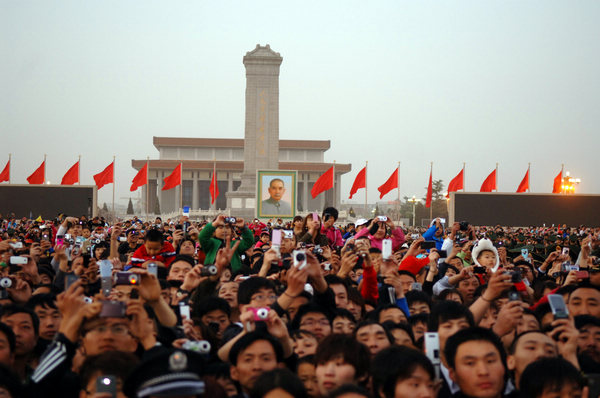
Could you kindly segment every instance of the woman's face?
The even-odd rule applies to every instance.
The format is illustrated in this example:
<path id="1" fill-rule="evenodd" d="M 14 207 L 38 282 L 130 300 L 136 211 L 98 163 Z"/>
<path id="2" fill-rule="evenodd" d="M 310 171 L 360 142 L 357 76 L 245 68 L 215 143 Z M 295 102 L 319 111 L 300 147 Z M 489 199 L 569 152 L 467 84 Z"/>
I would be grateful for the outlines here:
<path id="1" fill-rule="evenodd" d="M 313 220 L 312 215 L 309 215 L 307 219 L 307 223 L 306 224 L 308 229 L 319 228 L 320 228 L 320 224 L 321 225 L 319 220 L 315 221 Z"/>
<path id="2" fill-rule="evenodd" d="M 380 222 L 378 222 L 378 225 L 379 227 L 377 231 L 373 236 L 377 239 L 383 239 L 385 236 L 386 232 L 386 228 L 384 223 Z"/>
<path id="3" fill-rule="evenodd" d="M 303 363 L 298 366 L 297 373 L 298 376 L 303 383 L 306 390 L 307 390 L 308 396 L 312 398 L 320 396 L 317 383 L 316 373 L 315 366 L 310 363 Z"/>
<path id="4" fill-rule="evenodd" d="M 316 373 L 318 388 L 321 395 L 326 396 L 335 389 L 345 384 L 356 384 L 355 376 L 356 372 L 355 368 L 351 365 L 345 362 L 343 358 L 340 357 L 336 359 L 332 359 L 325 363 L 316 365 Z"/>
<path id="5" fill-rule="evenodd" d="M 222 240 L 226 240 L 227 238 L 231 236 L 231 230 L 229 226 L 221 225 L 216 228 L 215 233 L 215 237 Z"/>

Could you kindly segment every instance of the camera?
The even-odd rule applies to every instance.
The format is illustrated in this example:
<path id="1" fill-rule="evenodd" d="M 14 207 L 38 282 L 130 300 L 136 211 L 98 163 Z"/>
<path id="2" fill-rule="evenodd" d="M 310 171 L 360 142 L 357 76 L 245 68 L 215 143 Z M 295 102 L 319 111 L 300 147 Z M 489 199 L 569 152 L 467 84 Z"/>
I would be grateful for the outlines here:
<path id="1" fill-rule="evenodd" d="M 72 245 L 72 243 L 73 245 L 75 241 L 72 236 L 73 235 L 68 234 L 65 234 L 64 237 L 64 241 L 65 241 Z"/>
<path id="2" fill-rule="evenodd" d="M 516 271 L 512 271 L 506 272 L 506 274 L 511 276 L 511 283 L 515 284 L 518 283 L 522 282 L 522 275 L 519 269 Z"/>
<path id="3" fill-rule="evenodd" d="M 217 274 L 217 267 L 214 265 L 207 265 L 209 266 L 204 266 L 200 271 L 200 275 L 203 276 L 212 276 Z"/>
<path id="4" fill-rule="evenodd" d="M 90 242 L 95 245 L 99 244 L 101 243 L 101 239 L 97 238 L 93 238 L 95 239 L 90 239 Z"/>
<path id="5" fill-rule="evenodd" d="M 117 272 L 114 277 L 114 284 L 117 285 L 139 285 L 140 281 L 140 276 L 137 274 L 129 272 Z"/>
<path id="6" fill-rule="evenodd" d="M 461 231 L 467 231 L 469 227 L 469 222 L 465 221 L 461 221 L 460 223 L 459 221 L 459 227 Z"/>
<path id="7" fill-rule="evenodd" d="M 383 222 L 387 222 L 388 219 L 387 216 L 377 216 L 378 221 Z"/>
<path id="8" fill-rule="evenodd" d="M 269 311 L 269 308 L 264 307 L 258 308 L 249 307 L 251 308 L 247 308 L 252 311 L 254 315 L 254 321 L 263 321 L 267 319 Z"/>
<path id="9" fill-rule="evenodd" d="M 473 269 L 473 273 L 476 274 L 485 274 L 486 272 L 486 268 L 482 266 L 474 266 Z"/>
<path id="10" fill-rule="evenodd" d="M 323 250 L 320 245 L 316 245 L 312 250 L 312 253 L 315 255 L 321 255 L 323 254 Z"/>
<path id="11" fill-rule="evenodd" d="M 12 287 L 14 285 L 16 285 L 16 280 L 12 279 L 14 278 L 7 277 L 4 277 L 0 278 L 0 288 L 4 289 L 8 289 Z"/>
<path id="12" fill-rule="evenodd" d="M 305 252 L 301 250 L 294 250 L 292 254 L 295 268 L 296 267 L 298 267 L 298 269 L 303 269 L 307 264 L 307 260 Z"/>
<path id="13" fill-rule="evenodd" d="M 331 271 L 331 264 L 329 263 L 324 263 L 323 266 L 324 271 L 329 271 L 327 272 Z"/>
<path id="14" fill-rule="evenodd" d="M 234 224 L 236 223 L 236 218 L 234 217 L 225 217 L 224 221 L 225 223 Z"/>
<path id="15" fill-rule="evenodd" d="M 126 303 L 119 301 L 102 301 L 102 306 L 101 311 L 99 315 L 100 317 L 121 318 L 126 317 Z"/>
<path id="16" fill-rule="evenodd" d="M 193 341 L 187 340 L 182 346 L 183 349 L 197 352 L 201 354 L 206 354 L 210 353 L 211 347 L 210 343 L 209 342 L 205 340 Z"/>

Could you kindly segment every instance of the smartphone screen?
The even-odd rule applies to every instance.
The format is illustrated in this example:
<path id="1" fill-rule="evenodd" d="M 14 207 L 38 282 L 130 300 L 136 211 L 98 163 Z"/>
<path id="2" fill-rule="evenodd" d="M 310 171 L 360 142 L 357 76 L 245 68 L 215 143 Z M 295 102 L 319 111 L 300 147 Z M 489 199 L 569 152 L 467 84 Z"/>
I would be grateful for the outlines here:
<path id="1" fill-rule="evenodd" d="M 390 239 L 383 239 L 382 244 L 382 257 L 384 260 L 388 260 L 392 255 L 392 240 Z"/>
<path id="2" fill-rule="evenodd" d="M 280 246 L 281 244 L 282 231 L 278 229 L 276 229 L 272 231 L 272 245 L 275 246 L 275 245 Z"/>
<path id="3" fill-rule="evenodd" d="M 566 319 L 569 315 L 568 310 L 565 303 L 562 295 L 556 294 L 549 294 L 548 297 L 548 301 L 555 319 Z"/>
<path id="4" fill-rule="evenodd" d="M 318 222 L 319 220 L 318 214 L 317 212 L 313 212 L 312 215 L 313 221 Z"/>

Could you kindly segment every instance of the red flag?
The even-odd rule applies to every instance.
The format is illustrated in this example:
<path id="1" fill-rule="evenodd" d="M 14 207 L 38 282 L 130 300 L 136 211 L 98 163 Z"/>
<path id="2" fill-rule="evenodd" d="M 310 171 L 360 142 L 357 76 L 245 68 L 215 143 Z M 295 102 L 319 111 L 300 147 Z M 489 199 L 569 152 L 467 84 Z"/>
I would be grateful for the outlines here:
<path id="1" fill-rule="evenodd" d="M 427 194 L 425 207 L 428 208 L 432 207 L 431 206 L 432 200 L 432 187 L 433 189 L 432 182 L 432 171 L 430 171 L 429 183 L 428 184 Z"/>
<path id="2" fill-rule="evenodd" d="M 211 181 L 211 184 L 209 188 L 209 192 L 211 196 L 211 204 L 213 204 L 218 196 L 219 194 L 218 185 L 216 175 L 216 164 L 214 164 L 213 169 L 213 173 Z"/>
<path id="3" fill-rule="evenodd" d="M 366 167 L 364 167 L 357 175 L 352 186 L 350 193 L 349 199 L 352 199 L 353 195 L 359 190 L 357 189 L 366 188 Z"/>
<path id="4" fill-rule="evenodd" d="M 0 182 L 9 181 L 10 181 L 10 160 L 9 160 L 6 165 L 2 172 L 0 174 Z"/>
<path id="5" fill-rule="evenodd" d="M 114 161 L 113 161 L 101 172 L 93 176 L 93 178 L 98 188 L 99 189 L 100 189 L 105 185 L 112 183 L 114 183 Z"/>
<path id="6" fill-rule="evenodd" d="M 61 185 L 71 185 L 75 184 L 79 182 L 79 161 L 78 161 L 66 172 L 61 181 Z"/>
<path id="7" fill-rule="evenodd" d="M 395 169 L 395 170 L 385 183 L 378 187 L 378 191 L 380 192 L 380 199 L 392 190 L 398 188 L 398 168 Z"/>
<path id="8" fill-rule="evenodd" d="M 27 176 L 27 181 L 31 184 L 43 184 L 45 179 L 45 159 L 40 166 L 28 177 Z"/>
<path id="9" fill-rule="evenodd" d="M 146 185 L 148 181 L 148 163 L 145 163 L 143 167 L 141 168 L 133 179 L 132 182 L 130 189 L 131 192 L 135 191 L 140 187 Z"/>
<path id="10" fill-rule="evenodd" d="M 523 179 L 519 185 L 517 191 L 515 192 L 520 193 L 526 192 L 529 188 L 529 167 Z"/>
<path id="11" fill-rule="evenodd" d="M 495 168 L 491 174 L 485 179 L 481 187 L 480 192 L 491 192 L 496 189 L 497 189 L 496 178 L 496 170 Z"/>
<path id="12" fill-rule="evenodd" d="M 165 178 L 164 179 L 164 184 L 162 188 L 162 190 L 168 190 L 173 188 L 179 185 L 181 185 L 182 171 L 182 165 L 180 162 L 170 175 Z"/>
<path id="13" fill-rule="evenodd" d="M 561 193 L 562 191 L 562 179 L 563 181 L 562 172 L 562 168 L 558 175 L 554 178 L 553 188 L 552 193 Z"/>
<path id="14" fill-rule="evenodd" d="M 461 169 L 461 170 L 450 182 L 447 189 L 448 193 L 453 192 L 455 192 L 461 189 L 464 189 L 464 169 Z"/>
<path id="15" fill-rule="evenodd" d="M 314 184 L 311 190 L 311 194 L 313 199 L 321 193 L 330 189 L 334 187 L 334 167 L 332 167 L 322 174 Z"/>

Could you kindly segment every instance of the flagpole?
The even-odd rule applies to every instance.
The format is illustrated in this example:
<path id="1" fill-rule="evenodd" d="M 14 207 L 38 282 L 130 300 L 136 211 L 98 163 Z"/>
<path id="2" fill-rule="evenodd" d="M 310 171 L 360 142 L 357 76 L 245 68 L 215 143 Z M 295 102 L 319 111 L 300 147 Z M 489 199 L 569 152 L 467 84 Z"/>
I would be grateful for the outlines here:
<path id="1" fill-rule="evenodd" d="M 45 173 L 46 167 L 46 154 L 44 154 L 44 170 L 43 183 L 46 183 L 46 171 Z"/>
<path id="2" fill-rule="evenodd" d="M 12 174 L 10 169 L 12 168 L 11 158 L 12 154 L 10 152 L 9 154 L 9 181 L 8 181 L 10 186 L 11 182 L 11 174 Z"/>
<path id="3" fill-rule="evenodd" d="M 183 162 L 181 158 L 180 161 L 180 204 L 180 211 L 182 212 L 181 215 L 183 215 L 183 204 L 182 206 L 183 200 L 182 201 L 183 193 Z"/>
<path id="4" fill-rule="evenodd" d="M 527 191 L 530 192 L 530 182 L 531 178 L 529 177 L 531 177 L 530 172 L 530 167 L 531 163 L 529 161 L 528 165 L 528 169 L 527 176 L 528 174 L 528 179 L 527 184 L 528 182 L 528 187 Z"/>
<path id="5" fill-rule="evenodd" d="M 113 219 L 116 220 L 115 207 L 115 171 L 114 173 L 115 167 L 115 162 L 116 156 L 113 156 L 113 178 L 113 182 L 112 203 L 112 207 Z"/>
<path id="6" fill-rule="evenodd" d="M 333 190 L 333 207 L 338 207 L 336 204 L 336 196 L 335 177 L 335 163 L 336 161 L 334 159 L 333 164 L 333 177 L 332 175 L 333 183 L 332 182 Z"/>
<path id="7" fill-rule="evenodd" d="M 430 162 L 430 177 L 432 177 L 432 174 L 433 162 Z M 433 207 L 432 204 L 434 203 L 432 203 L 430 207 L 430 217 L 428 218 L 432 219 L 432 211 Z M 433 202 L 433 200 L 431 201 Z"/>
<path id="8" fill-rule="evenodd" d="M 80 169 L 80 165 L 81 155 L 79 155 L 78 158 L 78 184 L 81 185 Z"/>
<path id="9" fill-rule="evenodd" d="M 562 187 L 564 185 L 563 181 L 564 177 L 564 163 L 562 163 L 561 166 L 561 193 L 564 193 Z"/>
<path id="10" fill-rule="evenodd" d="M 465 189 L 466 184 L 465 173 L 465 168 L 466 162 L 463 162 L 463 192 L 466 192 L 466 187 Z"/>
<path id="11" fill-rule="evenodd" d="M 214 157 L 213 160 L 213 174 L 211 182 L 213 190 L 213 194 L 211 196 L 210 194 L 210 190 L 209 193 L 211 201 L 211 207 L 212 205 L 216 206 L 215 202 L 216 198 L 213 201 L 213 198 L 216 192 L 217 181 L 216 178 L 216 157 Z"/>
<path id="12" fill-rule="evenodd" d="M 498 191 L 498 186 L 497 182 L 498 178 L 498 163 L 496 163 L 495 183 L 496 191 L 497 193 Z"/>
<path id="13" fill-rule="evenodd" d="M 399 160 L 398 165 L 398 171 L 397 175 L 398 175 L 397 182 L 398 190 L 397 188 L 398 193 L 397 191 L 398 202 L 400 202 L 400 169 L 401 163 Z"/>
<path id="14" fill-rule="evenodd" d="M 365 213 L 365 218 L 369 218 L 367 217 L 368 213 L 368 202 L 367 183 L 367 173 L 368 161 L 366 161 L 365 164 L 365 207 L 364 209 Z"/>
<path id="15" fill-rule="evenodd" d="M 149 220 L 149 156 L 147 156 L 146 171 L 147 169 L 146 175 L 147 173 L 146 190 L 146 220 Z"/>

